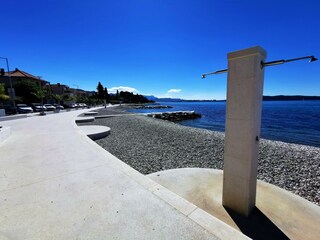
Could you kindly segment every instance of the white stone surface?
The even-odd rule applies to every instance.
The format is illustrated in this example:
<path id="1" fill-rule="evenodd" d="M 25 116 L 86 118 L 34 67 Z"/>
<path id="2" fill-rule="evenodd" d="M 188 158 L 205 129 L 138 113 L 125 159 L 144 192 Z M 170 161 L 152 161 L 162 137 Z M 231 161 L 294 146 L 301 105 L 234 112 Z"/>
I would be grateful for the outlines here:
<path id="1" fill-rule="evenodd" d="M 177 209 L 181 212 L 187 216 L 193 212 L 197 207 L 193 204 L 187 201 L 181 197 L 177 195 L 160 185 L 156 185 L 153 189 L 149 189 L 156 195 L 159 196 L 159 197 L 167 202 L 172 206 Z"/>
<path id="2" fill-rule="evenodd" d="M 226 129 L 224 155 L 224 170 L 223 193 L 223 205 L 247 217 L 255 205 L 256 194 L 257 166 L 259 147 L 258 140 L 260 137 L 261 113 L 262 105 L 264 70 L 261 66 L 261 62 L 266 58 L 266 52 L 260 47 L 255 47 L 246 49 L 228 54 L 228 72 L 227 95 Z"/>
<path id="3" fill-rule="evenodd" d="M 229 240 L 240 239 L 250 239 L 250 238 L 240 233 L 238 230 L 227 228 L 225 227 L 229 227 L 228 225 L 221 221 L 214 221 L 209 213 L 206 212 L 199 208 L 198 208 L 193 212 L 191 213 L 189 217 L 199 223 L 199 224 L 207 229 L 212 229 L 212 231 L 215 231 L 217 236 L 221 239 Z"/>
<path id="4" fill-rule="evenodd" d="M 139 239 L 218 239 L 215 233 L 219 229 L 207 229 L 178 210 L 178 204 L 181 199 L 166 190 L 158 194 L 148 190 L 156 187 L 157 183 L 128 166 L 93 142 L 81 131 L 75 123 L 76 116 L 85 112 L 85 109 L 61 113 L 2 122 L 5 127 L 11 127 L 12 131 L 10 138 L 0 144 L 0 239 Z M 212 217 L 212 221 L 218 220 Z M 173 202 L 176 197 L 177 203 Z"/>
<path id="5" fill-rule="evenodd" d="M 103 138 L 109 135 L 111 130 L 109 127 L 97 125 L 81 125 L 83 126 L 79 126 L 79 127 L 87 136 L 93 140 L 95 140 Z"/>
<path id="6" fill-rule="evenodd" d="M 10 136 L 11 132 L 11 128 L 9 127 L 1 127 L 0 130 L 0 143 L 2 142 Z"/>
<path id="7" fill-rule="evenodd" d="M 302 198 L 276 186 L 258 180 L 257 187 L 257 195 L 256 206 L 262 214 L 259 217 L 255 216 L 249 216 L 257 223 L 255 227 L 261 230 L 260 238 L 271 239 L 275 238 L 265 236 L 265 231 L 273 231 L 277 228 L 286 236 L 290 239 L 318 240 L 320 232 L 320 207 Z M 199 212 L 199 208 L 208 213 L 215 216 L 236 230 L 240 230 L 244 224 L 238 224 L 226 210 L 222 205 L 222 193 L 223 171 L 214 169 L 185 168 L 181 169 L 175 169 L 162 171 L 147 175 L 151 179 L 197 206 L 198 208 L 193 212 L 189 216 L 207 228 L 218 229 L 219 222 L 211 222 L 211 220 L 206 220 L 206 215 L 197 216 Z M 222 239 L 240 239 L 239 232 L 234 232 L 234 236 L 221 227 L 221 232 L 215 234 Z M 276 228 L 270 228 L 270 223 L 274 224 Z M 265 220 L 269 218 L 269 223 Z M 268 233 L 272 236 L 276 236 L 275 235 Z M 225 232 L 227 236 L 224 236 Z"/>

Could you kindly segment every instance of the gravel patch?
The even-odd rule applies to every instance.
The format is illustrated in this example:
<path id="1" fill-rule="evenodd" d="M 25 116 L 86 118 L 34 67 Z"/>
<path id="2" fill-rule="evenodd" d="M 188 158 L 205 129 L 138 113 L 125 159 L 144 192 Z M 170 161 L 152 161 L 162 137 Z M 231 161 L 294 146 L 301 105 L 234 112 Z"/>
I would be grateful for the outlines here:
<path id="1" fill-rule="evenodd" d="M 97 119 L 91 124 L 107 126 L 111 128 L 111 134 L 106 138 L 95 141 L 102 147 L 143 174 L 147 174 L 163 170 L 178 168 L 194 167 L 205 168 L 223 169 L 224 137 L 224 133 L 182 126 L 178 124 L 158 119 L 142 116 L 136 116 L 128 115 L 101 119 Z M 261 139 L 260 142 L 260 155 L 258 165 L 258 179 L 273 184 L 290 191 L 320 206 L 320 148 Z M 107 110 L 103 109 L 100 111 L 109 111 L 100 114 L 114 114 L 119 109 Z M 88 125 L 88 123 L 78 125 Z"/>

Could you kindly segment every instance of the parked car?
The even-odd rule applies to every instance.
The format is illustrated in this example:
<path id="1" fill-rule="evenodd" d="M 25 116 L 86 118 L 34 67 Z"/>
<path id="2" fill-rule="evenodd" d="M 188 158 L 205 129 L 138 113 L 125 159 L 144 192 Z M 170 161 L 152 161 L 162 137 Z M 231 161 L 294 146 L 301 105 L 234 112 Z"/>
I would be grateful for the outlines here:
<path id="1" fill-rule="evenodd" d="M 33 111 L 33 109 L 29 106 L 26 104 L 18 104 L 16 105 L 17 109 L 17 112 L 20 113 L 32 113 Z"/>
<path id="2" fill-rule="evenodd" d="M 56 109 L 64 110 L 64 107 L 62 105 L 58 104 L 53 104 Z"/>
<path id="3" fill-rule="evenodd" d="M 57 108 L 51 104 L 44 104 L 44 108 L 45 107 L 47 111 L 53 111 Z"/>
<path id="4" fill-rule="evenodd" d="M 76 108 L 77 106 L 77 104 L 73 103 L 66 103 L 66 107 L 69 108 Z"/>
<path id="5" fill-rule="evenodd" d="M 46 107 L 42 105 L 39 103 L 32 103 L 31 106 L 32 107 L 34 112 L 46 111 Z"/>
<path id="6" fill-rule="evenodd" d="M 78 103 L 79 107 L 86 108 L 88 106 L 84 103 Z"/>

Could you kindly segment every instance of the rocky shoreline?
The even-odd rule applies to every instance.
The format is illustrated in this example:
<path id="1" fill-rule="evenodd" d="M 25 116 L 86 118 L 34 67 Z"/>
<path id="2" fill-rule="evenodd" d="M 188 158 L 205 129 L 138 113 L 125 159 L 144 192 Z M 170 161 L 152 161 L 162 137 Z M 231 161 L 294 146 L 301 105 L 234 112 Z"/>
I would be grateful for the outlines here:
<path id="1" fill-rule="evenodd" d="M 147 174 L 163 170 L 177 168 L 193 167 L 223 169 L 224 137 L 224 133 L 182 126 L 178 124 L 144 116 L 139 116 L 125 115 L 125 116 L 100 119 L 95 120 L 92 124 L 105 125 L 111 128 L 111 133 L 107 138 L 96 141 L 102 147 L 143 174 Z M 260 144 L 260 155 L 258 165 L 258 179 L 273 184 L 290 191 L 320 206 L 320 148 L 261 139 Z M 118 112 L 123 114 L 124 108 L 118 109 L 106 108 L 108 109 L 101 109 L 99 114 L 103 115 Z"/>
<path id="2" fill-rule="evenodd" d="M 201 115 L 192 111 L 179 111 L 177 112 L 171 112 L 157 113 L 153 113 L 147 114 L 147 116 L 164 120 L 175 122 L 183 121 L 184 120 L 188 120 L 192 119 L 201 118 Z"/>
<path id="3" fill-rule="evenodd" d="M 136 109 L 165 109 L 172 108 L 172 106 L 164 105 L 140 105 L 133 108 Z"/>

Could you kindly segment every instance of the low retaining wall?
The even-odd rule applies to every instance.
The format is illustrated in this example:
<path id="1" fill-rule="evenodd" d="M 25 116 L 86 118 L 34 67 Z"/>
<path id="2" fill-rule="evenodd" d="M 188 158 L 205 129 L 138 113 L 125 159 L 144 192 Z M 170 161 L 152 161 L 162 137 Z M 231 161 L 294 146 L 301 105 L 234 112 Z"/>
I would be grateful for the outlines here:
<path id="1" fill-rule="evenodd" d="M 27 114 L 21 114 L 17 115 L 12 115 L 8 116 L 0 117 L 0 122 L 3 121 L 14 120 L 23 118 L 27 118 Z"/>

